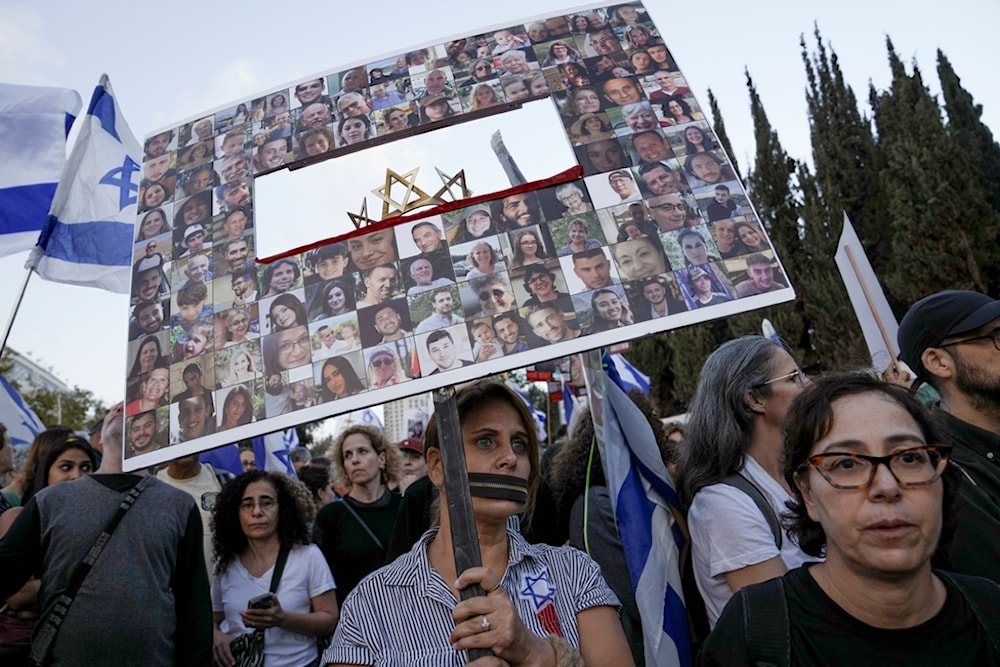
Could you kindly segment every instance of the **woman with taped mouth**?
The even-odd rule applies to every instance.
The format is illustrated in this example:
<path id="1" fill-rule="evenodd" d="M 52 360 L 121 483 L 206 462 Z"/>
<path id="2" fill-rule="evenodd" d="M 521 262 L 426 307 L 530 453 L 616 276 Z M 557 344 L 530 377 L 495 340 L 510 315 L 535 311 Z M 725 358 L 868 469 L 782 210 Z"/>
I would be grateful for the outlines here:
<path id="1" fill-rule="evenodd" d="M 439 525 L 427 531 L 409 552 L 362 580 L 344 602 L 340 624 L 322 662 L 329 665 L 465 665 L 467 649 L 490 649 L 496 657 L 478 659 L 475 664 L 544 665 L 629 665 L 633 663 L 617 616 L 618 601 L 601 576 L 598 565 L 579 550 L 527 543 L 510 520 L 514 515 L 531 510 L 540 475 L 535 423 L 521 400 L 504 384 L 482 380 L 462 389 L 456 397 L 482 565 L 460 573 L 456 569 L 437 420 L 432 417 L 423 437 L 429 477 L 441 496 Z M 461 602 L 461 590 L 476 583 L 487 593 Z"/>

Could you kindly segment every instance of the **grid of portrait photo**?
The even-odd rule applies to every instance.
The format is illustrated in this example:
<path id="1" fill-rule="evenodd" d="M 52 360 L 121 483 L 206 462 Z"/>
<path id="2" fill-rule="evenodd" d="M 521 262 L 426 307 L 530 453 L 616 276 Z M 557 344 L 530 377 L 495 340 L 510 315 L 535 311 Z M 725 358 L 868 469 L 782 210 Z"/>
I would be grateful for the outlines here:
<path id="1" fill-rule="evenodd" d="M 298 83 L 146 138 L 135 242 L 129 340 L 126 443 L 129 456 L 357 394 L 596 333 L 786 288 L 788 283 L 740 182 L 659 32 L 638 2 L 548 18 L 455 40 Z M 262 265 L 254 262 L 253 176 L 298 160 L 359 145 L 379 137 L 514 102 L 549 97 L 560 114 L 583 171 L 582 179 L 406 222 Z"/>

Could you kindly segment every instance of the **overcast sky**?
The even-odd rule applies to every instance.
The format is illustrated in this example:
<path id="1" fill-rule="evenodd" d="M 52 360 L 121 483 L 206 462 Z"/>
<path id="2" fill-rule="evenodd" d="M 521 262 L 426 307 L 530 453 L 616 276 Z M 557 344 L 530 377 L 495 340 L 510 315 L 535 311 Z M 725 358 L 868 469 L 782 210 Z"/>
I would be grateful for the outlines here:
<path id="1" fill-rule="evenodd" d="M 86 104 L 102 72 L 108 72 L 127 122 L 139 140 L 147 133 L 305 76 L 495 26 L 520 23 L 534 16 L 568 13 L 579 5 L 549 0 L 510 0 L 492 3 L 458 4 L 435 0 L 413 3 L 389 0 L 371 5 L 353 3 L 193 2 L 142 3 L 108 0 L 95 4 L 54 0 L 31 4 L 6 0 L 0 6 L 0 82 L 77 88 Z M 965 85 L 984 108 L 984 120 L 1000 131 L 1000 97 L 989 53 L 1000 18 L 1000 3 L 959 0 L 953 4 L 843 1 L 835 3 L 741 2 L 722 0 L 711 3 L 649 2 L 647 8 L 701 103 L 707 107 L 706 90 L 710 86 L 720 102 L 737 160 L 745 170 L 754 149 L 743 70 L 748 67 L 782 143 L 795 158 L 810 157 L 799 38 L 817 22 L 839 57 L 846 78 L 860 99 L 866 100 L 869 80 L 881 89 L 890 81 L 884 47 L 887 33 L 905 62 L 917 59 L 933 92 L 938 92 L 934 58 L 937 47 L 945 51 Z M 127 318 L 127 296 L 51 283 L 33 277 L 9 344 L 45 365 L 70 384 L 90 389 L 109 402 L 124 395 Z M 25 254 L 0 259 L 0 317 L 7 318 L 22 280 Z M 374 184 L 359 184 L 359 198 Z"/>

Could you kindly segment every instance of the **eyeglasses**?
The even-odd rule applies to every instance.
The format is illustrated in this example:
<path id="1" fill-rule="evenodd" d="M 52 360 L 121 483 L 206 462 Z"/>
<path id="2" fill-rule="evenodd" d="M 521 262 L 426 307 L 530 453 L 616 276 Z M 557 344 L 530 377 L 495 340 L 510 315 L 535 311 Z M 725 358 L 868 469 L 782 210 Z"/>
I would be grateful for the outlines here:
<path id="1" fill-rule="evenodd" d="M 655 209 L 660 209 L 664 210 L 668 212 L 675 211 L 684 211 L 685 207 L 683 203 L 677 204 L 666 203 L 664 204 L 654 205 L 650 205 L 650 208 Z"/>
<path id="2" fill-rule="evenodd" d="M 786 380 L 793 379 L 800 386 L 804 385 L 808 377 L 799 368 L 791 372 L 771 379 L 765 382 L 753 386 L 756 387 L 761 387 Z"/>
<path id="3" fill-rule="evenodd" d="M 394 365 L 395 360 L 391 358 L 381 358 L 377 359 L 373 359 L 370 363 L 372 367 L 376 368 L 380 368 L 386 366 Z"/>
<path id="4" fill-rule="evenodd" d="M 532 284 L 545 281 L 550 279 L 547 274 L 542 273 L 540 274 L 536 274 L 531 277 L 527 280 L 528 284 Z"/>
<path id="5" fill-rule="evenodd" d="M 846 490 L 868 488 L 873 482 L 878 464 L 885 465 L 901 488 L 906 488 L 929 485 L 938 480 L 946 467 L 951 450 L 949 446 L 929 445 L 905 449 L 888 456 L 881 457 L 856 454 L 835 452 L 817 455 L 808 458 L 808 464 L 815 468 L 832 487 Z M 805 465 L 799 471 L 805 470 Z"/>
<path id="6" fill-rule="evenodd" d="M 297 346 L 301 348 L 309 349 L 310 345 L 310 339 L 308 334 L 304 334 L 297 339 L 292 341 L 283 341 L 278 344 L 277 348 L 280 354 L 290 352 L 293 348 Z"/>
<path id="7" fill-rule="evenodd" d="M 506 297 L 506 291 L 498 288 L 495 288 L 491 290 L 485 290 L 479 293 L 478 297 L 480 301 L 487 301 L 491 299 L 502 300 Z"/>
<path id="8" fill-rule="evenodd" d="M 949 343 L 944 343 L 940 344 L 940 347 L 946 347 L 973 342 L 981 340 L 991 340 L 995 348 L 1000 352 L 1000 328 L 997 328 L 986 334 Z"/>
<path id="9" fill-rule="evenodd" d="M 248 513 L 253 511 L 255 507 L 259 507 L 261 511 L 268 512 L 274 510 L 278 504 L 276 500 L 269 498 L 261 498 L 259 501 L 249 500 L 242 501 L 239 507 L 242 512 Z"/>

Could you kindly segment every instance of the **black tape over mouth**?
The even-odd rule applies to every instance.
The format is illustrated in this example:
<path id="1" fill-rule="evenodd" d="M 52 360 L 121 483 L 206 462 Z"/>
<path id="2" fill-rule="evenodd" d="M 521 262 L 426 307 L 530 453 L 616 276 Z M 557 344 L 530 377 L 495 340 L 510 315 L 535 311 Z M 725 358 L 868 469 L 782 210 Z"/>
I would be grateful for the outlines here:
<path id="1" fill-rule="evenodd" d="M 527 496 L 528 480 L 510 475 L 504 475 L 485 473 L 478 473 L 468 472 L 470 495 L 474 497 L 488 498 L 513 501 L 522 504 L 527 503 Z"/>

